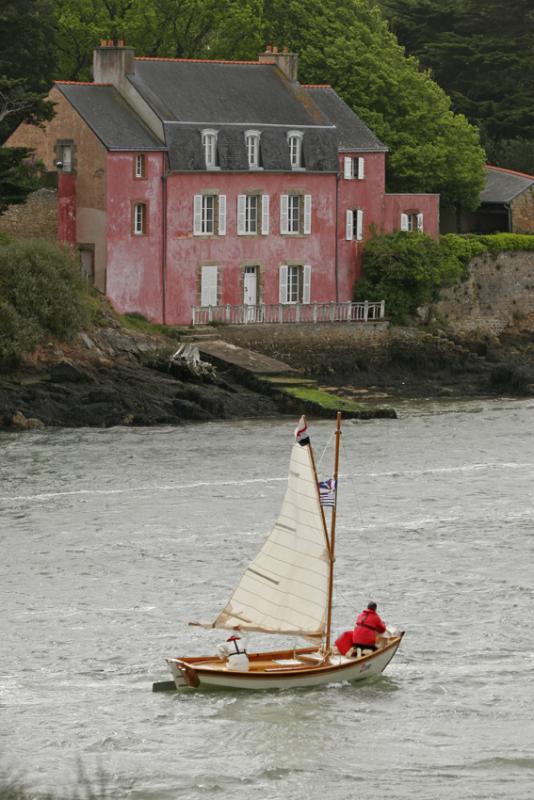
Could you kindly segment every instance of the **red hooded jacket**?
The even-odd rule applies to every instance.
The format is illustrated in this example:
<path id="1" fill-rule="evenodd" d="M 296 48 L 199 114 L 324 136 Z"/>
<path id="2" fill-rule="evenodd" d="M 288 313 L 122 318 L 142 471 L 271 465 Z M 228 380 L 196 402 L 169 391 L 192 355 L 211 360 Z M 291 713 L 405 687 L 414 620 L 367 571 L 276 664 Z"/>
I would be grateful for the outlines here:
<path id="1" fill-rule="evenodd" d="M 386 628 L 385 624 L 376 612 L 366 608 L 358 617 L 356 623 L 353 633 L 353 643 L 356 645 L 374 645 L 376 641 L 376 634 L 385 632 Z"/>

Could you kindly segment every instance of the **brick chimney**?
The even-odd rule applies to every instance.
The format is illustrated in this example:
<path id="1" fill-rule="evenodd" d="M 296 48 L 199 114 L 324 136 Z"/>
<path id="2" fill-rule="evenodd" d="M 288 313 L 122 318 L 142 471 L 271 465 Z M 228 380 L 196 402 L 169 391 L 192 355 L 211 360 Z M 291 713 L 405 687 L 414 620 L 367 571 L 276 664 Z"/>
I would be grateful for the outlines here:
<path id="1" fill-rule="evenodd" d="M 298 54 L 289 52 L 287 47 L 283 47 L 283 51 L 279 51 L 276 46 L 266 45 L 266 52 L 259 54 L 259 63 L 266 64 L 275 64 L 291 82 L 296 82 L 298 71 Z"/>
<path id="2" fill-rule="evenodd" d="M 100 45 L 93 52 L 93 79 L 95 83 L 110 83 L 116 86 L 122 83 L 126 76 L 134 72 L 134 49 L 129 47 L 125 47 L 122 39 L 117 42 L 110 40 L 101 40 Z"/>

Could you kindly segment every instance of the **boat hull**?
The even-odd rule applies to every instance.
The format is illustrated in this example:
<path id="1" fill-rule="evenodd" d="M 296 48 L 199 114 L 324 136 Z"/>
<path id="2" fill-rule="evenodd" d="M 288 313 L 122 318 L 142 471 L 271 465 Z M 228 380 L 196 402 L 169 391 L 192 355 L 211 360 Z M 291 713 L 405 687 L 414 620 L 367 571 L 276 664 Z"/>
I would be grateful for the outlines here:
<path id="1" fill-rule="evenodd" d="M 265 690 L 310 687 L 341 681 L 352 682 L 363 680 L 382 673 L 396 653 L 402 639 L 402 634 L 379 650 L 355 659 L 333 654 L 327 663 L 299 662 L 299 659 L 311 659 L 312 649 L 293 651 L 282 651 L 254 654 L 250 656 L 251 669 L 246 672 L 229 671 L 223 662 L 216 658 L 190 658 L 184 659 L 170 658 L 166 659 L 177 688 L 220 687 L 230 689 Z M 266 662 L 272 666 L 262 666 Z M 295 662 L 289 665 L 289 661 Z"/>

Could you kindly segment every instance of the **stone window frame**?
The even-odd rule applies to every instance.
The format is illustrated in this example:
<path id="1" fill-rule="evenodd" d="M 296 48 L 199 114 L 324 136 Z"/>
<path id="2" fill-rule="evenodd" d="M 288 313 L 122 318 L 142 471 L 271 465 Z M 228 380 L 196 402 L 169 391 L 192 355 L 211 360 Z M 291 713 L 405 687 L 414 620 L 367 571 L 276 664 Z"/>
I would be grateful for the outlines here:
<path id="1" fill-rule="evenodd" d="M 227 227 L 227 199 L 226 194 L 220 192 L 216 189 L 208 189 L 194 195 L 193 200 L 193 236 L 199 237 L 209 238 L 226 235 Z M 206 198 L 214 198 L 213 205 L 213 230 L 208 232 L 204 228 L 204 224 L 206 220 L 207 207 Z M 200 199 L 200 206 L 198 210 L 200 215 L 197 221 L 197 200 Z"/>
<path id="2" fill-rule="evenodd" d="M 283 305 L 292 305 L 303 304 L 308 305 L 311 301 L 311 279 L 312 267 L 308 264 L 290 262 L 279 267 L 279 303 Z M 296 291 L 295 299 L 289 299 L 290 289 L 295 285 Z M 296 276 L 296 286 L 292 277 L 292 275 Z"/>
<path id="3" fill-rule="evenodd" d="M 149 203 L 144 197 L 139 199 L 131 200 L 131 235 L 135 237 L 149 236 Z M 141 206 L 145 208 L 141 232 L 136 230 L 137 218 L 137 207 Z"/>
<path id="4" fill-rule="evenodd" d="M 280 199 L 280 234 L 286 236 L 294 237 L 299 236 L 309 236 L 312 232 L 312 194 L 299 189 L 292 189 L 281 194 Z M 298 206 L 297 229 L 290 229 L 290 206 L 291 198 L 299 198 Z M 284 229 L 284 217 L 283 206 L 287 202 L 286 225 Z"/>
<path id="5" fill-rule="evenodd" d="M 147 162 L 146 153 L 135 153 L 133 159 L 133 176 L 134 180 L 147 180 Z M 141 170 L 141 174 L 138 174 L 138 159 L 142 159 L 141 163 L 142 165 Z"/>
<path id="6" fill-rule="evenodd" d="M 75 174 L 77 164 L 76 149 L 77 149 L 73 139 L 59 139 L 55 141 L 54 150 L 56 157 L 56 167 L 58 170 L 67 174 Z M 70 147 L 71 151 L 71 156 L 70 169 L 64 169 L 64 147 Z M 57 166 L 61 161 L 62 167 L 60 168 Z"/>
<path id="7" fill-rule="evenodd" d="M 408 210 L 401 212 L 401 231 L 412 232 L 417 232 L 424 233 L 424 213 L 416 209 L 408 209 Z"/>

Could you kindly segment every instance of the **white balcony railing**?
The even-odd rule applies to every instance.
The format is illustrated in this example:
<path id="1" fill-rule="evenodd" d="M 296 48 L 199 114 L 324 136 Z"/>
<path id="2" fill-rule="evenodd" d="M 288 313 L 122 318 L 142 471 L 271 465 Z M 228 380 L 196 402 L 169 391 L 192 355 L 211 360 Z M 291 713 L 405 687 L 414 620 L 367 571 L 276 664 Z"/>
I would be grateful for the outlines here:
<path id="1" fill-rule="evenodd" d="M 385 301 L 373 302 L 361 302 L 294 304 L 281 304 L 267 305 L 263 304 L 249 305 L 192 306 L 192 325 L 206 325 L 210 323 L 217 323 L 234 325 L 245 324 L 323 323 L 328 322 L 365 322 L 383 319 L 385 314 Z"/>

